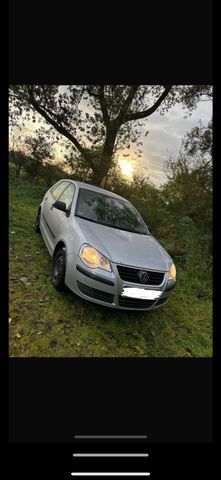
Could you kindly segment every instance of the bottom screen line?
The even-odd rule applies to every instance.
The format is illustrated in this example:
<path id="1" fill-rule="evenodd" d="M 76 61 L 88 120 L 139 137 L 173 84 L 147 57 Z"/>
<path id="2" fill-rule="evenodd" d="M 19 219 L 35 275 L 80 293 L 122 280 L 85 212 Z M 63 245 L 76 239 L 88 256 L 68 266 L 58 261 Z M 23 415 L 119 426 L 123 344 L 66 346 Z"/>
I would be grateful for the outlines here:
<path id="1" fill-rule="evenodd" d="M 149 456 L 148 453 L 74 453 L 73 456 L 76 457 L 147 457 Z"/>
<path id="2" fill-rule="evenodd" d="M 150 473 L 148 472 L 72 472 L 71 475 L 74 476 L 150 476 Z"/>

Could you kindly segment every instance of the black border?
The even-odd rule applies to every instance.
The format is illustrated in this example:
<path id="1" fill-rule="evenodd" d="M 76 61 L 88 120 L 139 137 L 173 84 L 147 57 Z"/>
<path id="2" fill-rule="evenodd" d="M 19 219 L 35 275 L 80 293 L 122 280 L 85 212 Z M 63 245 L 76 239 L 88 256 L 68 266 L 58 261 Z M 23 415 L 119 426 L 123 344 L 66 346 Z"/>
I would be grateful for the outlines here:
<path id="1" fill-rule="evenodd" d="M 129 83 L 137 83 L 143 83 L 206 84 L 213 84 L 212 65 L 212 2 L 187 2 L 179 5 L 175 2 L 168 2 L 154 7 L 141 5 L 120 9 L 118 4 L 104 10 L 94 5 L 82 5 L 82 11 L 74 4 L 74 11 L 70 12 L 70 3 L 62 4 L 62 8 L 40 1 L 30 7 L 30 2 L 10 0 L 9 5 L 10 24 L 9 53 L 9 83 L 19 84 L 38 83 Z M 189 474 L 208 479 L 211 472 L 212 448 L 211 429 L 208 438 L 209 443 L 162 443 L 154 443 L 153 448 L 155 478 L 162 478 L 165 464 L 170 466 L 173 471 L 169 478 L 190 478 Z M 11 465 L 11 474 L 22 473 L 23 478 L 31 478 L 27 459 L 33 462 L 32 477 L 41 478 L 43 468 L 49 478 L 60 478 L 69 463 L 69 455 L 72 448 L 72 443 L 9 443 L 10 451 L 14 461 Z M 37 396 L 34 404 L 29 405 L 30 418 L 22 409 L 23 418 L 19 417 L 18 407 L 22 398 L 27 392 L 26 378 L 16 375 L 17 389 L 14 381 L 9 394 L 10 405 L 9 418 L 11 422 L 18 411 L 18 422 L 33 420 L 44 411 L 44 401 L 40 410 Z M 8 349 L 5 341 L 2 349 L 5 371 L 9 367 L 10 381 L 23 361 L 30 368 L 39 359 L 11 359 L 7 362 Z M 216 360 L 199 358 L 183 360 L 190 365 L 194 362 L 200 372 L 203 362 L 210 369 L 214 364 L 214 372 L 218 374 Z M 211 375 L 204 385 L 205 397 L 198 398 L 200 408 L 211 403 Z M 5 209 L 1 239 L 4 252 L 8 244 L 8 213 Z M 5 302 L 2 303 L 4 317 L 8 318 L 7 301 L 7 283 L 3 282 L 1 291 Z M 7 180 L 8 179 L 7 162 L 3 174 L 3 198 L 8 198 Z M 78 373 L 85 360 L 91 365 L 95 359 L 72 359 L 78 362 Z M 3 103 L 7 114 L 7 90 L 3 94 Z M 8 321 L 3 326 L 3 338 L 6 338 Z M 215 400 L 216 414 L 219 408 L 217 391 Z M 207 422 L 211 426 L 211 411 L 209 407 Z M 168 365 L 167 359 L 153 359 L 163 362 L 164 368 Z M 178 365 L 180 359 L 170 359 L 174 366 Z M 51 398 L 46 388 L 45 403 Z M 50 359 L 51 364 L 56 368 L 57 359 Z M 217 439 L 217 429 L 214 425 L 214 439 Z M 54 386 L 59 388 L 58 379 L 54 379 Z M 47 364 L 48 359 L 40 359 L 41 364 Z M 99 363 L 105 365 L 106 359 L 98 359 Z M 3 152 L 3 158 L 7 156 L 7 146 Z M 7 138 L 6 123 L 3 138 Z M 36 450 L 41 457 L 36 462 Z M 100 16 L 101 10 L 105 15 L 102 21 Z M 3 265 L 7 276 L 7 262 Z M 175 458 L 180 463 L 177 471 Z M 44 393 L 41 389 L 38 394 L 43 397 Z M 188 367 L 184 379 L 188 379 Z M 16 432 L 17 440 L 22 437 Z M 39 370 L 36 377 L 39 382 Z M 50 406 L 56 409 L 56 403 Z M 140 359 L 145 362 L 150 359 Z M 107 10 L 109 23 L 107 23 Z M 214 347 L 216 353 L 216 341 Z M 16 422 L 12 426 L 13 431 Z"/>
<path id="2" fill-rule="evenodd" d="M 38 83 L 59 84 L 80 83 L 113 83 L 127 84 L 129 79 L 130 83 L 159 84 L 163 82 L 175 84 L 213 84 L 212 70 L 213 66 L 213 40 L 212 36 L 213 20 L 213 5 L 211 1 L 187 0 L 180 5 L 174 0 L 166 2 L 130 5 L 125 5 L 114 2 L 106 7 L 94 2 L 72 4 L 66 0 L 61 5 L 40 0 L 30 8 L 29 0 L 9 0 L 10 25 L 9 38 L 9 83 L 20 84 Z"/>
<path id="3" fill-rule="evenodd" d="M 58 442 L 73 443 L 75 434 L 119 434 L 133 435 L 145 433 L 148 437 L 148 442 L 156 443 L 181 442 L 208 443 L 212 441 L 212 359 L 176 358 L 49 358 L 9 358 L 10 411 L 9 438 L 11 442 Z"/>

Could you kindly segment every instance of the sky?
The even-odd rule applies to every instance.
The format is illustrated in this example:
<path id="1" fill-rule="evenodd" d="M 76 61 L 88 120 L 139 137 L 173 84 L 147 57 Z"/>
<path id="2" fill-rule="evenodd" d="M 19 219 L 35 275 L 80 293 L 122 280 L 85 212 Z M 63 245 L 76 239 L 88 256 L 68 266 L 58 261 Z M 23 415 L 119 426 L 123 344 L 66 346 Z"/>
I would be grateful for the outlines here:
<path id="1" fill-rule="evenodd" d="M 181 146 L 181 142 L 185 134 L 189 131 L 201 121 L 203 125 L 207 125 L 212 116 L 212 101 L 204 101 L 198 103 L 197 108 L 192 112 L 191 116 L 184 118 L 186 112 L 180 105 L 176 105 L 163 115 L 156 112 L 146 119 L 143 127 L 141 127 L 142 132 L 140 140 L 144 143 L 142 147 L 143 153 L 141 158 L 137 158 L 130 149 L 130 155 L 126 158 L 122 155 L 128 152 L 126 150 L 118 153 L 118 159 L 122 174 L 131 179 L 133 174 L 139 170 L 143 175 L 148 177 L 150 181 L 159 186 L 167 181 L 163 166 L 164 162 L 169 156 L 178 154 Z M 26 122 L 23 131 L 25 136 L 36 129 L 36 124 L 39 129 L 40 124 L 30 122 Z M 62 159 L 62 153 L 60 145 L 58 143 L 55 153 L 57 161 Z M 147 130 L 150 132 L 145 136 Z"/>
<path id="2" fill-rule="evenodd" d="M 164 175 L 163 166 L 164 161 L 171 155 L 176 155 L 179 151 L 183 137 L 189 131 L 201 121 L 203 125 L 207 125 L 212 116 L 212 102 L 208 101 L 204 101 L 199 103 L 197 108 L 190 117 L 184 119 L 185 111 L 178 105 L 173 108 L 163 116 L 156 112 L 146 119 L 144 131 L 148 130 L 149 132 L 147 136 L 142 135 L 143 147 L 143 155 L 139 162 L 140 165 L 144 170 L 152 182 L 158 186 L 166 182 L 166 176 Z"/>

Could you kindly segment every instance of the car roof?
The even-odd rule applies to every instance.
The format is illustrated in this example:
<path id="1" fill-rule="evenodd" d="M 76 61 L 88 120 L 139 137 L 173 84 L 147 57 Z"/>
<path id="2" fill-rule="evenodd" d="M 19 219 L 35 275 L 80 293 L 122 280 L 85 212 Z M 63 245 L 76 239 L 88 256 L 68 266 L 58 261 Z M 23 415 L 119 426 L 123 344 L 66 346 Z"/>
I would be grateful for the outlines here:
<path id="1" fill-rule="evenodd" d="M 123 197 L 118 195 L 111 191 L 89 184 L 82 182 L 77 181 L 69 179 L 62 179 L 59 181 L 68 181 L 75 184 L 76 185 L 80 188 L 82 188 L 86 189 L 107 195 L 113 197 L 126 201 L 129 201 Z"/>

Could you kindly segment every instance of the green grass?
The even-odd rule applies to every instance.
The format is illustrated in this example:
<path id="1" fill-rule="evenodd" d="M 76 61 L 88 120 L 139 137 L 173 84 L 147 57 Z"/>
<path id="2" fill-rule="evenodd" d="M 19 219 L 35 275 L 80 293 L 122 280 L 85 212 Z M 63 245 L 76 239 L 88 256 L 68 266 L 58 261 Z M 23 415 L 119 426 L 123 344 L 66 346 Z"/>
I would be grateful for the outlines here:
<path id="1" fill-rule="evenodd" d="M 201 285 L 192 285 L 187 272 L 177 265 L 177 286 L 168 303 L 162 308 L 152 312 L 127 312 L 105 308 L 81 299 L 68 290 L 62 293 L 56 291 L 50 283 L 51 265 L 51 258 L 41 236 L 34 232 L 33 226 L 38 205 L 47 187 L 35 185 L 24 179 L 15 180 L 11 178 L 10 185 L 9 215 L 10 219 L 9 235 L 10 241 L 10 280 L 9 291 L 10 297 L 9 320 L 9 356 L 14 357 L 174 357 L 212 356 L 212 315 L 211 294 L 208 292 L 199 299 L 197 294 Z M 25 284 L 21 281 L 22 277 L 28 278 Z"/>

